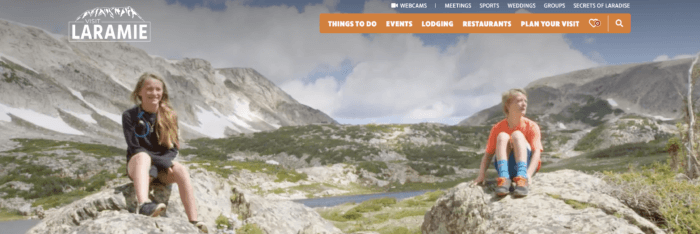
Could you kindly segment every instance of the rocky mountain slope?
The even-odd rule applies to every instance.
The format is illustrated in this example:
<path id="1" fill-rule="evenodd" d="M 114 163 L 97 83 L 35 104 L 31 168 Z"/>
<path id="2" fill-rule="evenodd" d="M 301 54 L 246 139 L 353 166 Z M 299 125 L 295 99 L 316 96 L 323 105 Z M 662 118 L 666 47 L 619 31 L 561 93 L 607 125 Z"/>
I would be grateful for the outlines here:
<path id="1" fill-rule="evenodd" d="M 582 70 L 540 79 L 531 83 L 525 88 L 528 93 L 528 116 L 540 119 L 548 124 L 555 125 L 561 123 L 565 125 L 574 124 L 584 124 L 590 126 L 597 126 L 608 114 L 618 114 L 622 112 L 665 119 L 674 119 L 682 116 L 682 95 L 687 94 L 687 80 L 689 68 L 693 58 L 666 61 L 599 67 Z M 483 125 L 503 118 L 500 102 L 493 107 L 483 110 L 460 122 L 459 125 Z M 695 89 L 694 95 L 700 95 L 700 90 Z"/>
<path id="2" fill-rule="evenodd" d="M 102 142 L 109 145 L 124 146 L 121 125 L 121 113 L 134 105 L 128 98 L 140 74 L 147 71 L 160 73 L 164 78 L 174 106 L 178 112 L 183 138 L 209 137 L 218 138 L 233 134 L 271 130 L 284 126 L 302 125 L 314 123 L 336 123 L 333 119 L 319 111 L 299 103 L 256 71 L 249 68 L 230 68 L 216 69 L 206 60 L 189 58 L 173 61 L 150 55 L 145 52 L 126 43 L 69 43 L 66 37 L 48 33 L 41 29 L 0 19 L 0 129 L 14 137 L 23 136 L 33 138 L 38 135 L 57 135 Z"/>

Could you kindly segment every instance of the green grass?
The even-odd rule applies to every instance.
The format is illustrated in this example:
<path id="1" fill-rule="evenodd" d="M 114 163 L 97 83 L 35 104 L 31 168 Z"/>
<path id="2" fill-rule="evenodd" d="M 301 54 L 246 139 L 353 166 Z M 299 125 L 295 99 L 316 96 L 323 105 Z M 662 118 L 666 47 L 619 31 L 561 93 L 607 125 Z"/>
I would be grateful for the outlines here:
<path id="1" fill-rule="evenodd" d="M 5 221 L 20 220 L 26 218 L 18 213 L 20 212 L 15 211 L 11 211 L 6 209 L 7 208 L 0 208 L 0 221 Z"/>
<path id="2" fill-rule="evenodd" d="M 6 153 L 25 153 L 35 155 L 40 155 L 45 152 L 48 151 L 60 149 L 67 150 L 74 150 L 81 151 L 88 155 L 100 158 L 104 157 L 121 156 L 126 156 L 126 150 L 120 148 L 98 144 L 93 144 L 76 142 L 66 141 L 60 141 L 44 139 L 29 139 L 15 138 L 10 140 L 20 143 L 20 147 L 7 151 L 3 151 Z"/>
<path id="3" fill-rule="evenodd" d="M 391 197 L 383 197 L 385 198 L 380 198 L 376 199 L 368 200 L 361 203 L 352 209 L 350 210 L 354 210 L 360 213 L 365 213 L 369 212 L 378 211 L 385 207 L 395 204 L 396 204 L 396 199 Z"/>
<path id="4" fill-rule="evenodd" d="M 228 229 L 230 226 L 228 219 L 222 214 L 220 214 L 216 219 L 215 221 L 216 225 L 217 228 L 221 228 Z"/>
<path id="5" fill-rule="evenodd" d="M 560 195 L 552 194 L 546 194 L 553 198 L 560 200 L 562 200 L 573 208 L 578 210 L 587 208 L 592 207 L 596 207 L 595 205 L 570 199 L 563 199 Z"/>
<path id="6" fill-rule="evenodd" d="M 35 200 L 31 205 L 35 207 L 41 205 L 44 209 L 48 209 L 60 206 L 71 203 L 75 201 L 83 198 L 95 192 L 89 192 L 81 190 L 76 190 L 66 193 L 61 193 L 49 196 L 41 197 Z"/>
<path id="7" fill-rule="evenodd" d="M 237 135 L 222 139 L 209 139 L 205 138 L 195 139 L 188 142 L 193 148 L 180 150 L 182 155 L 195 155 L 198 159 L 214 161 L 227 161 L 227 155 L 231 153 L 240 152 L 256 153 L 260 155 L 275 155 L 284 153 L 298 157 L 307 156 L 306 162 L 317 159 L 323 164 L 346 163 L 363 163 L 367 157 L 377 156 L 383 151 L 393 151 L 406 155 L 409 160 L 428 161 L 439 159 L 439 164 L 448 165 L 470 166 L 477 165 L 480 158 L 475 153 L 458 151 L 459 147 L 464 146 L 480 148 L 484 146 L 488 132 L 489 127 L 476 127 L 446 126 L 422 123 L 411 125 L 367 125 L 361 126 L 355 125 L 349 126 L 323 125 L 285 126 L 273 131 L 262 132 L 246 135 Z M 387 137 L 394 131 L 402 131 L 409 126 L 413 131 L 390 140 L 385 144 L 369 144 L 369 140 L 378 136 Z M 417 146 L 409 141 L 413 137 L 427 137 L 429 142 L 436 142 L 440 141 L 447 144 L 434 146 Z M 360 167 L 376 172 L 384 165 L 361 164 Z"/>
<path id="8" fill-rule="evenodd" d="M 222 161 L 228 160 L 226 154 L 236 152 L 256 152 L 262 155 L 275 155 L 283 152 L 298 158 L 308 154 L 307 162 L 314 158 L 319 158 L 322 164 L 326 164 L 344 162 L 348 158 L 355 161 L 362 161 L 362 156 L 379 155 L 379 149 L 361 144 L 356 142 L 329 138 L 332 134 L 343 136 L 347 135 L 354 139 L 358 139 L 367 135 L 367 131 L 360 129 L 360 126 L 347 126 L 338 131 L 331 128 L 325 128 L 320 125 L 307 125 L 305 126 L 285 126 L 274 131 L 254 133 L 252 137 L 242 136 L 233 136 L 222 139 L 207 139 L 203 138 L 191 140 L 189 144 L 195 149 L 185 149 L 180 152 L 184 155 L 194 154 L 203 159 Z"/>
<path id="9" fill-rule="evenodd" d="M 268 164 L 263 161 L 254 160 L 248 161 L 223 161 L 223 162 L 203 160 L 192 160 L 191 162 L 198 165 L 194 167 L 201 167 L 209 171 L 215 172 L 225 178 L 226 178 L 236 171 L 245 170 L 253 172 L 258 172 L 276 176 L 275 182 L 280 182 L 284 181 L 297 182 L 300 180 L 306 180 L 309 176 L 304 173 L 299 173 L 292 169 L 287 169 L 280 165 L 276 165 Z"/>
<path id="10" fill-rule="evenodd" d="M 574 150 L 581 151 L 589 151 L 594 149 L 603 141 L 600 137 L 601 133 L 605 130 L 605 126 L 606 125 L 602 124 L 592 130 L 582 138 L 580 139 L 576 145 L 575 144 Z"/>
<path id="11" fill-rule="evenodd" d="M 668 163 L 656 163 L 649 166 L 619 174 L 609 172 L 605 173 L 605 180 L 613 186 L 620 189 L 619 192 L 611 194 L 633 209 L 639 214 L 655 223 L 662 228 L 667 228 L 676 233 L 700 233 L 700 197 L 700 185 L 696 184 L 692 184 L 684 180 L 676 180 L 675 176 L 678 172 L 671 169 Z"/>
<path id="12" fill-rule="evenodd" d="M 434 164 L 449 165 L 464 167 L 470 167 L 477 166 L 480 162 L 481 157 L 475 153 L 467 151 L 458 151 L 459 145 L 440 145 L 420 146 L 416 146 L 412 144 L 404 144 L 402 148 L 397 152 L 404 154 L 408 160 L 415 162 L 430 162 Z"/>
<path id="13" fill-rule="evenodd" d="M 656 162 L 660 162 L 665 160 L 668 154 L 664 153 L 658 153 L 660 154 L 647 155 L 639 157 L 637 156 L 624 156 L 609 158 L 593 159 L 584 156 L 580 156 L 564 159 L 558 162 L 550 164 L 545 164 L 541 167 L 540 172 L 550 172 L 565 169 L 576 170 L 586 172 L 601 172 L 605 171 L 622 172 L 626 171 L 631 166 L 641 166 L 650 165 Z"/>
<path id="14" fill-rule="evenodd" d="M 401 210 L 397 212 L 394 212 L 389 215 L 389 218 L 394 219 L 400 219 L 406 217 L 417 216 L 421 216 L 425 215 L 426 211 L 424 208 L 419 208 L 417 209 L 407 209 Z"/>
<path id="15" fill-rule="evenodd" d="M 363 217 L 363 215 L 359 212 L 357 210 L 351 209 L 344 212 L 341 211 L 336 209 L 332 209 L 334 210 L 322 211 L 318 212 L 324 219 L 333 221 L 338 222 L 344 222 L 357 220 Z"/>
<path id="16" fill-rule="evenodd" d="M 420 234 L 421 232 L 420 228 L 409 229 L 405 227 L 385 227 L 378 230 L 376 231 L 379 232 L 381 234 Z"/>
<path id="17" fill-rule="evenodd" d="M 395 181 L 391 182 L 386 192 L 395 192 L 414 191 L 431 190 L 452 188 L 453 187 L 460 183 L 470 181 L 476 177 L 476 175 L 472 175 L 472 176 L 460 179 L 448 181 L 433 183 L 419 183 L 417 182 L 401 184 Z"/>
<path id="18" fill-rule="evenodd" d="M 278 171 L 276 177 L 278 178 L 274 181 L 277 182 L 287 181 L 292 182 L 297 182 L 301 180 L 306 180 L 309 176 L 305 173 L 299 173 L 295 170 L 291 169 L 283 169 Z"/>
<path id="19" fill-rule="evenodd" d="M 108 157 L 120 155 L 124 155 L 125 151 L 117 148 L 108 146 L 64 141 L 58 141 L 42 139 L 11 139 L 21 145 L 17 148 L 0 153 L 0 162 L 4 165 L 14 164 L 18 166 L 0 178 L 0 185 L 12 181 L 18 181 L 34 185 L 32 189 L 24 191 L 13 188 L 5 187 L 0 190 L 8 194 L 4 198 L 19 197 L 30 200 L 35 199 L 33 206 L 41 205 L 46 209 L 66 204 L 84 197 L 101 189 L 105 186 L 107 181 L 116 179 L 116 174 L 103 170 L 85 179 L 75 179 L 69 176 L 59 176 L 61 172 L 42 165 L 38 165 L 31 161 L 35 157 L 43 156 L 54 157 L 59 157 L 53 153 L 47 155 L 46 152 L 59 149 L 73 151 L 69 156 L 63 156 L 70 160 L 74 160 L 75 151 L 80 151 L 92 157 Z M 79 168 L 75 176 L 83 175 L 87 172 L 87 168 Z M 67 187 L 75 188 L 72 192 L 64 193 Z M 125 166 L 121 166 L 120 170 L 124 170 Z"/>
<path id="20" fill-rule="evenodd" d="M 382 169 L 388 169 L 388 167 L 386 163 L 381 161 L 365 161 L 358 163 L 357 169 L 358 171 L 362 169 L 366 170 L 366 171 L 378 174 L 382 172 Z"/>
<path id="21" fill-rule="evenodd" d="M 245 225 L 237 229 L 235 233 L 242 234 L 264 234 L 265 232 L 259 228 L 257 224 L 251 223 L 246 223 Z"/>
<path id="22" fill-rule="evenodd" d="M 455 174 L 455 171 L 453 167 L 449 166 L 433 164 L 434 163 L 428 163 L 410 162 L 406 165 L 408 165 L 419 173 L 419 175 L 434 175 L 438 177 L 442 177 L 447 175 L 451 175 Z"/>
<path id="23" fill-rule="evenodd" d="M 435 201 L 445 193 L 442 189 L 436 191 L 428 192 L 418 196 L 401 200 L 397 202 L 394 198 L 384 198 L 369 200 L 359 204 L 351 204 L 347 203 L 342 205 L 330 208 L 317 209 L 320 215 L 325 219 L 332 221 L 332 223 L 346 233 L 351 233 L 361 231 L 372 231 L 382 233 L 420 233 L 420 223 L 401 223 L 401 219 L 409 217 L 417 217 L 422 218 L 429 209 L 433 206 Z"/>

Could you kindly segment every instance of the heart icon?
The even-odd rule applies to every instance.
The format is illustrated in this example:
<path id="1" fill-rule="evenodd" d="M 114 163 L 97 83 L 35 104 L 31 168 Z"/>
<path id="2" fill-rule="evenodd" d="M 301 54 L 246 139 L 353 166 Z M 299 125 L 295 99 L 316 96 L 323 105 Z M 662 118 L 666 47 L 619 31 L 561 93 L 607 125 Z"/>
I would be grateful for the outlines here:
<path id="1" fill-rule="evenodd" d="M 595 28 L 596 27 L 600 26 L 601 23 L 600 22 L 598 19 L 591 18 L 590 20 L 589 18 L 589 24 L 593 27 Z"/>

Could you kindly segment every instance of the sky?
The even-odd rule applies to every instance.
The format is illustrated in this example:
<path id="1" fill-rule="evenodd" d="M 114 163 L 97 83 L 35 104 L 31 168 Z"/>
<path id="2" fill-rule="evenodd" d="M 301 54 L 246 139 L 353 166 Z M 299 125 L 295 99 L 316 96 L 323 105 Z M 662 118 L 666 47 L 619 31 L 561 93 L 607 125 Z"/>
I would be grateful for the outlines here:
<path id="1" fill-rule="evenodd" d="M 319 13 L 512 13 L 516 10 L 503 7 L 506 2 L 499 1 L 502 9 L 446 9 L 398 10 L 389 8 L 391 2 L 436 2 L 432 1 L 348 1 L 340 0 L 306 1 L 156 0 L 137 1 L 133 0 L 59 0 L 51 1 L 29 0 L 0 0 L 0 18 L 39 27 L 53 33 L 68 35 L 67 24 L 85 11 L 97 7 L 130 6 L 152 25 L 152 42 L 130 43 L 150 54 L 170 59 L 201 58 L 210 61 L 215 68 L 246 67 L 255 69 L 300 102 L 322 111 L 343 124 L 436 122 L 454 124 L 481 110 L 500 103 L 500 94 L 511 88 L 522 88 L 534 80 L 587 68 L 620 64 L 649 62 L 691 57 L 700 51 L 700 1 L 625 0 L 631 4 L 631 9 L 571 9 L 570 1 L 565 10 L 541 9 L 543 1 L 514 1 L 539 3 L 537 9 L 527 9 L 533 13 L 631 13 L 631 33 L 627 34 L 323 34 L 319 32 Z"/>

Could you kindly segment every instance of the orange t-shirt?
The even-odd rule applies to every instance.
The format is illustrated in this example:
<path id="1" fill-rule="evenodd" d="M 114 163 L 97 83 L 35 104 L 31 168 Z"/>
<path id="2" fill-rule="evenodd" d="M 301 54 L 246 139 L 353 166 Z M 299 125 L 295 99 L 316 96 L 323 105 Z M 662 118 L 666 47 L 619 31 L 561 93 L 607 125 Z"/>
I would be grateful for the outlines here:
<path id="1" fill-rule="evenodd" d="M 533 152 L 537 150 L 543 151 L 543 147 L 541 143 L 541 138 L 540 129 L 538 125 L 533 121 L 525 117 L 521 117 L 520 123 L 517 127 L 513 129 L 509 129 L 508 126 L 507 119 L 502 120 L 494 125 L 491 130 L 486 148 L 486 153 L 495 154 L 498 133 L 504 132 L 510 135 L 517 130 L 523 133 L 527 141 L 528 141 Z"/>

